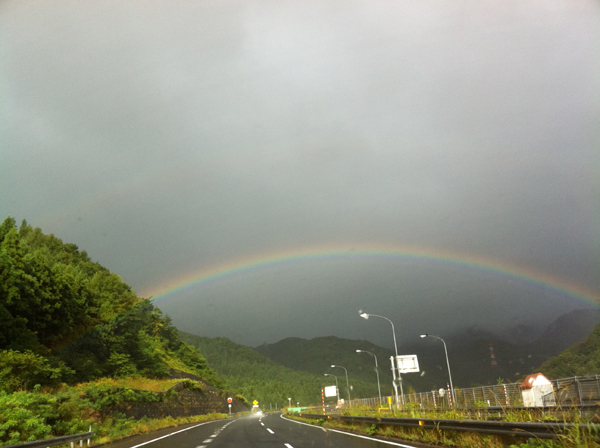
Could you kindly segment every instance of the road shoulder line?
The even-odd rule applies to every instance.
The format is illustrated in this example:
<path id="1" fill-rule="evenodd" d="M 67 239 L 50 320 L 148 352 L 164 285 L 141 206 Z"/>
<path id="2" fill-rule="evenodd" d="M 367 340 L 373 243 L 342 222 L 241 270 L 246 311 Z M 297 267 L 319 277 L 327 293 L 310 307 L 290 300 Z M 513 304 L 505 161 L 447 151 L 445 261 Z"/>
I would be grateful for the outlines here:
<path id="1" fill-rule="evenodd" d="M 325 430 L 347 435 L 364 439 L 378 442 L 390 445 L 397 446 L 405 448 L 416 448 L 418 447 L 398 443 L 380 439 L 370 437 L 366 436 L 329 428 L 322 428 L 322 427 L 298 421 L 284 417 L 283 414 L 280 414 L 280 417 L 285 420 L 319 429 Z"/>
<path id="2" fill-rule="evenodd" d="M 200 426 L 221 421 L 222 420 L 215 420 L 211 421 L 205 422 L 195 425 L 176 431 L 157 438 L 153 439 L 150 440 L 137 445 L 132 446 L 131 448 L 137 448 L 148 444 L 168 437 L 186 431 L 196 428 Z"/>

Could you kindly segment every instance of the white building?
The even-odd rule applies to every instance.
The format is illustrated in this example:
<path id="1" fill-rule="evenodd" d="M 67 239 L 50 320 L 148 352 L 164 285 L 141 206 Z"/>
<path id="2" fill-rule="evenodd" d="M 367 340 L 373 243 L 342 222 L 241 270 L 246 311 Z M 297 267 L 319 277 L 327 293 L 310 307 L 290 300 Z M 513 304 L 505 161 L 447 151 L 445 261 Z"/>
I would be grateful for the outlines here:
<path id="1" fill-rule="evenodd" d="M 523 405 L 526 407 L 544 407 L 544 401 L 546 405 L 555 406 L 555 401 L 552 382 L 540 373 L 528 375 L 520 385 L 523 401 Z"/>

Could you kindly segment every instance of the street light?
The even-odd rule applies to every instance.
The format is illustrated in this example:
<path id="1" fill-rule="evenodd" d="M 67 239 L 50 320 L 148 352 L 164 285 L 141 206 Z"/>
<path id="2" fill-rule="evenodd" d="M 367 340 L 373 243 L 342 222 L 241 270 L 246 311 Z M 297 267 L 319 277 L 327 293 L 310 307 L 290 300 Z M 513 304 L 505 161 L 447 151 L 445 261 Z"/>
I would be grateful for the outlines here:
<path id="1" fill-rule="evenodd" d="M 358 350 L 357 348 L 356 352 L 359 353 L 363 353 L 361 352 L 367 353 L 373 356 L 375 360 L 375 370 L 377 375 L 378 389 L 380 402 L 380 406 L 382 404 L 382 400 L 380 387 L 380 383 L 378 371 L 378 366 L 377 359 L 376 355 L 368 351 L 364 350 Z"/>
<path id="2" fill-rule="evenodd" d="M 348 378 L 347 370 L 345 367 L 341 366 L 331 365 L 332 368 L 338 367 L 339 368 L 343 368 L 345 371 L 347 383 L 347 390 L 348 400 L 350 403 L 351 399 L 350 396 L 350 392 Z"/>
<path id="3" fill-rule="evenodd" d="M 444 346 L 446 358 L 449 377 L 451 393 L 452 399 L 454 403 L 454 406 L 456 406 L 456 398 L 453 386 L 450 367 L 449 361 L 446 344 L 445 341 L 441 338 L 437 336 L 429 334 L 423 334 L 419 336 L 422 338 L 431 337 L 439 340 L 442 341 Z"/>
<path id="4" fill-rule="evenodd" d="M 397 367 L 398 359 L 398 354 L 396 338 L 395 334 L 395 330 L 393 322 L 389 319 L 383 316 L 382 316 L 363 312 L 359 314 L 363 319 L 367 320 L 371 317 L 378 317 L 386 320 L 391 323 L 392 328 L 394 344 L 396 358 L 395 356 L 395 364 Z M 398 368 L 398 377 L 400 385 L 402 400 L 403 405 L 404 403 L 404 399 L 402 381 L 402 377 Z M 396 390 L 396 403 L 398 403 L 397 388 Z"/>
<path id="5" fill-rule="evenodd" d="M 332 374 L 324 374 L 324 376 L 334 376 L 336 384 L 336 389 L 338 404 L 340 400 L 339 395 L 339 390 L 337 376 Z"/>

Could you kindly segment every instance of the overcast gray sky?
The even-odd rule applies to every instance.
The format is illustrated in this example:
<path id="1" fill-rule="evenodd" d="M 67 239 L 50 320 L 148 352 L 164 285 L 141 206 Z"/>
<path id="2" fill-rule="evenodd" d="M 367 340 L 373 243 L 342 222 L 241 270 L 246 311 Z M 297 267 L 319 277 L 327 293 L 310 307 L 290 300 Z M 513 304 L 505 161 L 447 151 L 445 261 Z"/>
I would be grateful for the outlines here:
<path id="1" fill-rule="evenodd" d="M 264 260 L 264 254 L 299 254 L 311 247 L 350 251 L 354 248 L 421 248 L 428 253 L 488 260 L 495 266 L 510 266 L 524 277 L 533 271 L 559 286 L 600 298 L 600 3 L 591 0 L 515 1 L 258 1 L 98 2 L 0 1 L 0 119 L 1 125 L 0 214 L 22 219 L 79 246 L 146 297 L 174 287 L 177 282 L 243 260 Z M 360 256 L 316 259 L 264 268 L 219 279 L 157 302 L 183 329 L 208 336 L 221 335 L 252 345 L 289 336 L 308 337 L 331 334 L 388 342 L 387 330 L 355 319 L 358 307 L 393 318 L 404 338 L 434 328 L 443 332 L 465 325 L 481 325 L 500 331 L 535 317 L 540 325 L 569 310 L 586 306 L 583 299 L 489 271 L 441 261 Z"/>

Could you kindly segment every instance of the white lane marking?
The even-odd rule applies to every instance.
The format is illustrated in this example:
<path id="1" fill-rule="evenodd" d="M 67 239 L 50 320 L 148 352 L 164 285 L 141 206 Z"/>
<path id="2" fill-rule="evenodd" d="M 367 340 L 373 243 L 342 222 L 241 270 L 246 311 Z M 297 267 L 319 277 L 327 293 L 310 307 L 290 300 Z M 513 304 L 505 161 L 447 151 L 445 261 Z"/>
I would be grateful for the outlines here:
<path id="1" fill-rule="evenodd" d="M 272 429 L 267 428 L 267 432 L 268 431 L 272 434 L 274 434 L 274 431 L 270 430 Z"/>
<path id="2" fill-rule="evenodd" d="M 261 425 L 264 426 L 264 423 L 261 422 Z"/>
<path id="3" fill-rule="evenodd" d="M 213 441 L 213 439 L 209 439 L 211 438 L 205 440 L 201 443 L 209 443 Z"/>
<path id="4" fill-rule="evenodd" d="M 393 442 L 360 435 L 346 432 L 329 428 L 326 429 L 326 430 L 338 433 L 356 437 L 378 442 L 389 445 L 398 446 L 405 448 L 416 448 L 416 447 L 408 445 L 401 444 Z M 319 426 L 312 425 L 294 420 L 285 418 L 281 413 L 280 417 L 288 421 L 308 426 L 325 430 L 325 429 Z"/>
<path id="5" fill-rule="evenodd" d="M 206 422 L 196 425 L 177 431 L 168 434 L 148 441 L 134 446 L 130 448 L 137 448 L 142 446 L 171 436 L 179 433 L 193 429 L 197 427 L 211 423 L 214 423 L 218 421 L 209 421 L 211 422 Z"/>
<path id="6" fill-rule="evenodd" d="M 287 443 L 285 443 L 285 446 L 288 448 L 293 448 L 293 446 Z"/>

